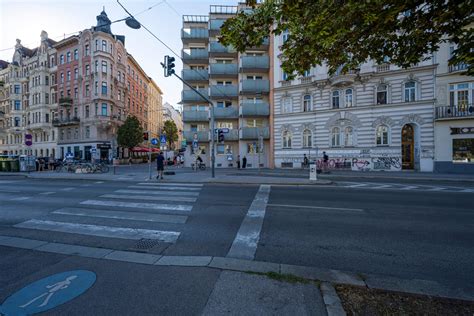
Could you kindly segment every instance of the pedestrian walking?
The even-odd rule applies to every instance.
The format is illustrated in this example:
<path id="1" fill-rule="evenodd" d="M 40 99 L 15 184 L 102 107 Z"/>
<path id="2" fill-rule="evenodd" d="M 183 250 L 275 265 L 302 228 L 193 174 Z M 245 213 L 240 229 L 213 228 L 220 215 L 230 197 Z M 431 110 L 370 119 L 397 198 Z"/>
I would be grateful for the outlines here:
<path id="1" fill-rule="evenodd" d="M 237 160 L 236 164 L 237 162 L 237 168 L 240 169 L 240 155 L 238 155 Z"/>
<path id="2" fill-rule="evenodd" d="M 181 166 L 181 156 L 179 155 L 177 155 L 176 160 L 177 168 L 180 168 Z"/>
<path id="3" fill-rule="evenodd" d="M 164 164 L 164 160 L 165 160 L 162 154 L 162 152 L 160 152 L 157 158 L 157 173 L 158 173 L 156 178 L 159 179 L 163 179 Z"/>
<path id="4" fill-rule="evenodd" d="M 44 158 L 40 158 L 39 161 L 39 171 L 44 171 L 45 163 L 45 162 Z"/>
<path id="5" fill-rule="evenodd" d="M 324 173 L 328 173 L 328 166 L 329 158 L 325 151 L 323 151 L 323 171 Z"/>
<path id="6" fill-rule="evenodd" d="M 307 158 L 306 154 L 304 154 L 303 161 L 303 168 L 307 168 L 309 164 L 308 156 Z"/>
<path id="7" fill-rule="evenodd" d="M 245 169 L 247 164 L 247 159 L 245 155 L 242 160 L 242 168 Z"/>

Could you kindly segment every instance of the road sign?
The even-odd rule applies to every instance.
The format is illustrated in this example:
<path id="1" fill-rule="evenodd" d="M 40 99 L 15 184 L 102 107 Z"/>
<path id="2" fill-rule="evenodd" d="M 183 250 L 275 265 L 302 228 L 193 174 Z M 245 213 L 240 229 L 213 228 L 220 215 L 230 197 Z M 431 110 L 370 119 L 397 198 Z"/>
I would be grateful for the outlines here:
<path id="1" fill-rule="evenodd" d="M 91 153 L 94 154 L 98 151 L 97 150 L 95 147 L 92 147 L 90 150 Z"/>
<path id="2" fill-rule="evenodd" d="M 82 294 L 94 284 L 96 280 L 96 273 L 85 270 L 74 270 L 51 275 L 30 284 L 9 296 L 0 307 L 1 313 L 7 315 L 29 315 L 43 312 L 52 309 L 73 299 Z"/>
<path id="3" fill-rule="evenodd" d="M 32 146 L 32 135 L 30 134 L 25 134 L 25 145 L 28 146 Z"/>
<path id="4" fill-rule="evenodd" d="M 157 138 L 153 138 L 151 141 L 152 146 L 153 145 L 157 145 L 158 143 L 158 139 Z"/>
<path id="5" fill-rule="evenodd" d="M 197 149 L 198 147 L 198 141 L 197 140 L 193 140 L 192 145 L 193 148 Z"/>
<path id="6" fill-rule="evenodd" d="M 229 133 L 229 128 L 215 128 L 214 132 L 216 133 L 220 130 L 224 133 Z"/>
<path id="7" fill-rule="evenodd" d="M 67 152 L 65 155 L 66 159 L 70 159 L 74 158 L 74 154 L 70 152 Z"/>
<path id="8" fill-rule="evenodd" d="M 162 144 L 166 144 L 166 135 L 160 135 L 160 143 Z"/>

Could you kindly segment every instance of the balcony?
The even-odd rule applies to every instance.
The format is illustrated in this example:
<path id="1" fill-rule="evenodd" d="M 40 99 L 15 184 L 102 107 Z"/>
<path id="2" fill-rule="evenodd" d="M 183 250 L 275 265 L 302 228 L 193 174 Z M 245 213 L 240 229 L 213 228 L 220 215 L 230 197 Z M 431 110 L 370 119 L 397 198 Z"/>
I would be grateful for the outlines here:
<path id="1" fill-rule="evenodd" d="M 332 86 L 341 86 L 350 85 L 354 83 L 358 75 L 358 71 L 354 69 L 351 69 L 346 72 L 342 73 L 342 67 L 339 67 L 336 71 L 329 79 L 329 82 L 330 80 Z"/>
<path id="2" fill-rule="evenodd" d="M 209 112 L 207 111 L 186 110 L 185 110 L 183 112 L 183 121 L 186 122 L 208 122 L 209 120 Z"/>
<path id="3" fill-rule="evenodd" d="M 191 49 L 189 53 L 182 51 L 182 59 L 184 64 L 208 64 L 209 60 L 209 54 L 207 50 L 205 49 Z"/>
<path id="4" fill-rule="evenodd" d="M 243 72 L 268 72 L 269 68 L 269 56 L 242 56 L 241 58 L 240 71 Z"/>
<path id="5" fill-rule="evenodd" d="M 227 98 L 225 99 L 232 98 L 238 98 L 238 86 L 236 85 L 213 85 L 209 88 L 211 88 L 210 93 L 210 97 L 213 98 Z"/>
<path id="6" fill-rule="evenodd" d="M 181 34 L 182 41 L 183 43 L 187 43 L 194 42 L 192 43 L 198 42 L 207 43 L 209 40 L 209 33 L 207 28 L 191 28 L 189 29 L 182 29 Z"/>
<path id="7" fill-rule="evenodd" d="M 207 84 L 209 77 L 208 70 L 204 69 L 185 69 L 182 71 L 182 75 L 183 79 L 189 82 L 196 82 L 194 83 L 206 82 Z"/>
<path id="8" fill-rule="evenodd" d="M 238 75 L 238 65 L 236 64 L 224 64 L 212 63 L 214 64 L 210 64 L 210 77 L 213 78 L 220 78 L 237 77 Z"/>
<path id="9" fill-rule="evenodd" d="M 214 115 L 215 119 L 237 119 L 238 117 L 239 112 L 237 108 L 235 107 L 230 106 L 230 107 L 221 108 L 217 107 L 214 108 Z"/>
<path id="10" fill-rule="evenodd" d="M 250 79 L 245 79 L 241 81 L 241 88 L 240 90 L 241 94 L 268 94 L 270 90 L 270 85 L 269 80 L 259 79 L 254 80 Z"/>
<path id="11" fill-rule="evenodd" d="M 206 102 L 201 96 L 192 90 L 183 90 L 182 93 L 182 102 Z M 210 97 L 208 95 L 208 90 L 206 89 L 199 89 L 198 91 L 206 97 Z"/>
<path id="12" fill-rule="evenodd" d="M 240 139 L 245 140 L 257 140 L 261 136 L 265 139 L 269 139 L 270 137 L 269 127 L 242 127 L 240 131 Z"/>
<path id="13" fill-rule="evenodd" d="M 68 97 L 61 97 L 63 98 L 59 98 L 59 106 L 72 106 L 73 102 L 72 98 Z"/>
<path id="14" fill-rule="evenodd" d="M 255 46 L 248 49 L 250 50 L 266 50 L 264 51 L 268 50 L 269 46 L 269 39 L 267 38 L 265 38 L 262 43 L 261 45 L 257 46 Z"/>
<path id="15" fill-rule="evenodd" d="M 237 129 L 229 129 L 229 132 L 224 134 L 224 140 L 227 141 L 238 141 L 239 139 L 239 130 Z"/>
<path id="16" fill-rule="evenodd" d="M 211 19 L 209 25 L 209 35 L 211 36 L 215 36 L 219 34 L 220 32 L 221 27 L 224 23 L 227 20 L 221 19 Z"/>
<path id="17" fill-rule="evenodd" d="M 190 143 L 197 137 L 198 142 L 209 142 L 209 131 L 184 131 L 183 133 L 183 137 L 185 138 L 188 143 Z"/>
<path id="18" fill-rule="evenodd" d="M 244 117 L 254 117 L 265 116 L 269 116 L 270 114 L 269 104 L 267 103 L 241 103 L 240 108 L 240 115 Z"/>
<path id="19" fill-rule="evenodd" d="M 70 117 L 72 118 L 54 119 L 53 118 L 52 124 L 53 126 L 58 127 L 74 125 L 78 125 L 80 123 L 80 119 L 77 117 Z"/>
<path id="20" fill-rule="evenodd" d="M 454 72 L 467 70 L 468 66 L 469 65 L 464 63 L 460 63 L 455 65 L 450 65 L 449 68 L 449 72 Z"/>
<path id="21" fill-rule="evenodd" d="M 225 46 L 218 42 L 211 42 L 210 45 L 209 55 L 212 57 L 232 57 L 237 55 L 237 52 L 233 47 Z"/>
<path id="22" fill-rule="evenodd" d="M 459 104 L 454 106 L 439 106 L 435 108 L 435 119 L 445 119 L 443 120 L 452 119 L 459 119 L 474 118 L 474 104 Z"/>

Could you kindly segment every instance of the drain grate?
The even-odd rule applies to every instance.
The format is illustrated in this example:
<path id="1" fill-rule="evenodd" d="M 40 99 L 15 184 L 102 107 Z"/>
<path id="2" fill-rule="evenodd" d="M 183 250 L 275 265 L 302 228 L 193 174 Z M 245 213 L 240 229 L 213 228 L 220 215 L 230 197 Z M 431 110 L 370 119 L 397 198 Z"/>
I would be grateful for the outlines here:
<path id="1" fill-rule="evenodd" d="M 160 242 L 159 240 L 149 239 L 140 239 L 134 247 L 136 249 L 145 250 L 150 249 L 159 244 Z"/>

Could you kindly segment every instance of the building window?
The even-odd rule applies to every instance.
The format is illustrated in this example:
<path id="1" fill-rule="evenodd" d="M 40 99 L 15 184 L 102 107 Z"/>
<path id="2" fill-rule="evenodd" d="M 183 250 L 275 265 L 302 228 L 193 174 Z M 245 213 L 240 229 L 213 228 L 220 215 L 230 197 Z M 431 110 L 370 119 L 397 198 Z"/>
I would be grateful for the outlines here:
<path id="1" fill-rule="evenodd" d="M 61 65 L 64 64 L 64 56 L 62 53 L 60 56 L 60 63 Z"/>
<path id="2" fill-rule="evenodd" d="M 71 72 L 69 71 L 67 71 L 67 81 L 69 82 L 71 78 Z"/>
<path id="3" fill-rule="evenodd" d="M 14 94 L 20 94 L 20 85 L 14 85 Z"/>
<path id="4" fill-rule="evenodd" d="M 352 107 L 353 103 L 353 90 L 351 89 L 346 89 L 345 92 L 345 108 Z"/>
<path id="5" fill-rule="evenodd" d="M 61 73 L 60 76 L 60 83 L 63 84 L 64 82 L 64 73 Z"/>
<path id="6" fill-rule="evenodd" d="M 107 63 L 106 61 L 102 61 L 101 66 L 102 64 L 102 71 L 103 73 L 107 73 Z"/>
<path id="7" fill-rule="evenodd" d="M 339 109 L 339 91 L 333 91 L 332 96 L 332 108 L 335 109 Z"/>
<path id="8" fill-rule="evenodd" d="M 468 109 L 468 104 L 474 104 L 474 84 L 471 83 L 471 89 L 468 83 L 460 83 L 458 84 L 453 84 L 449 85 L 450 96 L 450 102 L 449 100 L 451 106 L 457 106 L 459 109 L 464 111 Z"/>
<path id="9" fill-rule="evenodd" d="M 291 113 L 292 111 L 292 99 L 290 97 L 286 97 L 282 99 L 282 113 Z"/>
<path id="10" fill-rule="evenodd" d="M 303 77 L 309 77 L 311 75 L 310 70 L 305 70 L 303 74 Z"/>
<path id="11" fill-rule="evenodd" d="M 376 97 L 377 99 L 377 104 L 387 104 L 387 85 L 385 84 L 379 84 L 377 88 L 377 93 Z"/>
<path id="12" fill-rule="evenodd" d="M 90 48 L 89 44 L 86 44 L 85 47 L 85 56 L 89 56 L 90 52 Z"/>
<path id="13" fill-rule="evenodd" d="M 85 117 L 88 118 L 90 114 L 90 112 L 89 105 L 86 105 L 85 108 Z"/>
<path id="14" fill-rule="evenodd" d="M 282 136 L 283 144 L 283 148 L 291 148 L 292 144 L 292 137 L 290 132 L 288 131 L 284 131 Z"/>
<path id="15" fill-rule="evenodd" d="M 303 132 L 303 147 L 306 148 L 311 148 L 312 146 L 312 134 L 310 130 L 309 129 L 305 129 Z"/>
<path id="16" fill-rule="evenodd" d="M 87 77 L 90 73 L 90 66 L 88 63 L 85 67 L 85 74 Z"/>
<path id="17" fill-rule="evenodd" d="M 282 74 L 282 80 L 284 81 L 288 81 L 288 77 L 289 77 L 287 73 L 283 71 Z"/>
<path id="18" fill-rule="evenodd" d="M 416 99 L 416 83 L 413 81 L 409 81 L 404 84 L 404 90 L 405 102 L 414 102 Z"/>
<path id="19" fill-rule="evenodd" d="M 90 96 L 90 86 L 87 84 L 85 87 L 85 95 L 86 97 Z"/>
<path id="20" fill-rule="evenodd" d="M 14 110 L 18 111 L 21 110 L 21 101 L 19 100 L 15 100 L 14 103 Z"/>
<path id="21" fill-rule="evenodd" d="M 99 66 L 99 63 L 96 59 L 95 64 L 95 71 L 97 74 Z"/>
<path id="22" fill-rule="evenodd" d="M 340 129 L 339 127 L 335 127 L 332 129 L 331 136 L 331 146 L 334 147 L 339 147 L 340 145 Z"/>
<path id="23" fill-rule="evenodd" d="M 96 80 L 95 84 L 95 88 L 94 86 L 95 91 L 95 95 L 98 95 L 98 83 Z"/>
<path id="24" fill-rule="evenodd" d="M 78 49 L 75 49 L 74 52 L 74 60 L 78 60 L 79 59 L 78 54 Z"/>
<path id="25" fill-rule="evenodd" d="M 289 36 L 289 32 L 290 31 L 286 30 L 282 32 L 282 43 L 284 43 L 288 40 Z"/>
<path id="26" fill-rule="evenodd" d="M 85 131 L 85 138 L 90 138 L 90 127 L 88 126 L 86 126 Z"/>
<path id="27" fill-rule="evenodd" d="M 106 40 L 102 40 L 102 51 L 107 52 L 107 42 Z"/>
<path id="28" fill-rule="evenodd" d="M 346 127 L 344 130 L 344 146 L 348 146 L 349 147 L 354 145 L 353 142 L 353 128 L 351 127 Z"/>
<path id="29" fill-rule="evenodd" d="M 381 125 L 377 127 L 376 132 L 376 143 L 378 146 L 382 146 L 389 145 L 388 138 L 388 127 L 384 125 Z"/>
<path id="30" fill-rule="evenodd" d="M 77 81 L 78 77 L 78 70 L 76 67 L 74 70 L 74 77 Z"/>
<path id="31" fill-rule="evenodd" d="M 312 111 L 312 99 L 311 95 L 307 94 L 308 95 L 304 95 L 303 100 L 303 111 L 306 112 Z"/>
<path id="32" fill-rule="evenodd" d="M 106 103 L 102 103 L 101 111 L 101 115 L 103 116 L 107 116 L 107 105 Z"/>
<path id="33" fill-rule="evenodd" d="M 101 93 L 104 95 L 108 94 L 107 93 L 107 82 L 103 81 L 105 82 L 102 82 L 102 88 Z"/>
<path id="34" fill-rule="evenodd" d="M 66 60 L 66 61 L 68 64 L 71 60 L 71 53 L 69 52 L 67 52 L 66 57 L 67 55 Z"/>
<path id="35" fill-rule="evenodd" d="M 20 118 L 19 117 L 15 117 L 14 121 L 14 125 L 15 127 L 19 127 L 20 125 Z"/>
<path id="36" fill-rule="evenodd" d="M 77 99 L 78 97 L 78 88 L 76 88 L 78 87 L 74 88 L 74 98 Z"/>

